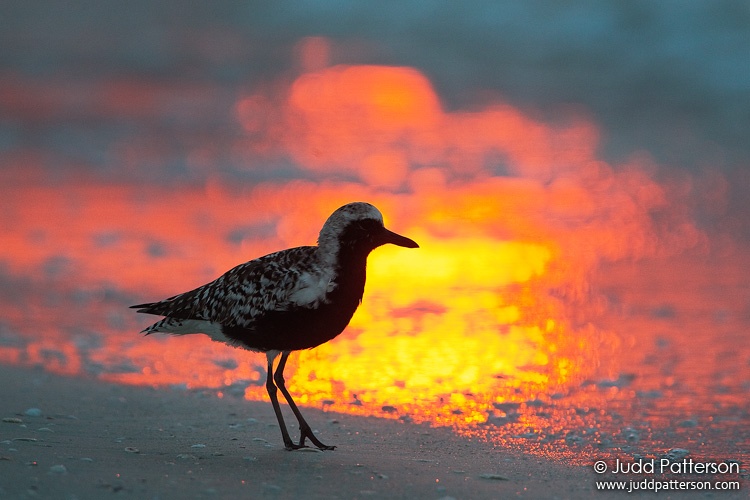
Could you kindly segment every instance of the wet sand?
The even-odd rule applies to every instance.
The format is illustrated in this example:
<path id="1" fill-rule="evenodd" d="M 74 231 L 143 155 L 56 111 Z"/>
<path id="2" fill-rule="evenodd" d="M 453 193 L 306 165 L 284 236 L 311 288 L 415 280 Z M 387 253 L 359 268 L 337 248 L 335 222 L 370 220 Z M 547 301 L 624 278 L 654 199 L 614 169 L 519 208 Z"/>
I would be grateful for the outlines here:
<path id="1" fill-rule="evenodd" d="M 96 499 L 109 497 L 159 499 L 212 498 L 598 498 L 618 495 L 594 490 L 597 477 L 588 467 L 574 466 L 456 436 L 450 430 L 388 420 L 350 416 L 306 408 L 304 413 L 323 442 L 337 445 L 336 451 L 284 451 L 271 405 L 234 398 L 219 399 L 203 392 L 113 385 L 86 379 L 62 377 L 41 371 L 0 365 L 2 413 L 0 427 L 0 498 Z M 742 495 L 715 492 L 713 497 L 738 498 Z M 662 491 L 658 498 L 682 498 Z M 287 421 L 294 418 L 285 406 Z M 691 497 L 709 497 L 704 492 Z"/>

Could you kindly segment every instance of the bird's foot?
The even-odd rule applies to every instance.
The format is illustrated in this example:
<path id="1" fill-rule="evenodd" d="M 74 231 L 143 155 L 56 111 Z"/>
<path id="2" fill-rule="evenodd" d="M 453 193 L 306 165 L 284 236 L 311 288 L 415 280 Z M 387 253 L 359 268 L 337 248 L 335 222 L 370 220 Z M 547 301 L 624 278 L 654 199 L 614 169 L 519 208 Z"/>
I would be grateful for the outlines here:
<path id="1" fill-rule="evenodd" d="M 290 441 L 289 443 L 285 443 L 285 449 L 288 451 L 292 451 L 301 449 L 306 448 L 310 448 L 306 445 L 302 444 L 297 444 Z"/>
<path id="2" fill-rule="evenodd" d="M 300 441 L 298 445 L 296 445 L 297 449 L 307 447 L 305 444 L 305 439 L 309 438 L 312 443 L 320 450 L 334 450 L 337 446 L 331 446 L 323 444 L 320 440 L 316 438 L 310 428 L 301 428 L 301 432 Z"/>

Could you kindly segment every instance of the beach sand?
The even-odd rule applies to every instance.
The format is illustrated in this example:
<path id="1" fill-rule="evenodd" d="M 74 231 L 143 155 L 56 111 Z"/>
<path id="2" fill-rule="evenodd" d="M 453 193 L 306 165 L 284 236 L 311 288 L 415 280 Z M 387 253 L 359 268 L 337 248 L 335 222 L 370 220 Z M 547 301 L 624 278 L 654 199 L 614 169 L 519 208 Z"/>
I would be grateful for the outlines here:
<path id="1" fill-rule="evenodd" d="M 285 451 L 271 405 L 232 397 L 221 399 L 205 392 L 116 385 L 88 379 L 67 378 L 42 371 L 0 365 L 0 413 L 0 498 L 49 498 L 72 499 L 129 498 L 158 499 L 207 498 L 543 498 L 600 498 L 618 495 L 594 490 L 597 477 L 589 467 L 575 466 L 457 436 L 448 429 L 375 418 L 364 418 L 304 408 L 304 413 L 323 443 L 338 445 L 336 451 Z M 714 498 L 740 498 L 740 494 L 715 493 Z M 684 496 L 662 492 L 657 498 L 680 498 Z M 288 407 L 283 407 L 288 423 L 294 420 Z M 288 425 L 294 437 L 298 434 L 295 425 Z"/>

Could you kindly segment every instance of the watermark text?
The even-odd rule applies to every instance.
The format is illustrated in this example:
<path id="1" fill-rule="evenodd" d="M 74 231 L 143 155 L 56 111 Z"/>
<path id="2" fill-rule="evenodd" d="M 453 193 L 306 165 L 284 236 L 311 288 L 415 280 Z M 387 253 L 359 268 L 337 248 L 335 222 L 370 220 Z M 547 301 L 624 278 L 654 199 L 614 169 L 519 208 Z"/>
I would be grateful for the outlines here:
<path id="1" fill-rule="evenodd" d="M 593 465 L 593 471 L 601 476 L 601 480 L 596 481 L 596 490 L 605 490 L 624 491 L 631 493 L 638 491 L 647 491 L 651 492 L 683 490 L 724 491 L 733 491 L 740 490 L 740 480 L 718 480 L 717 475 L 730 475 L 738 478 L 740 473 L 740 463 L 733 461 L 722 462 L 710 461 L 696 461 L 691 458 L 687 458 L 678 461 L 667 458 L 662 459 L 625 461 L 618 459 L 611 463 L 602 460 L 596 461 Z M 617 476 L 612 477 L 608 474 L 622 474 L 653 475 L 658 477 L 622 480 Z M 694 477 L 702 475 L 712 475 L 711 480 L 692 479 L 682 478 L 674 479 L 666 477 L 670 475 L 690 475 Z"/>

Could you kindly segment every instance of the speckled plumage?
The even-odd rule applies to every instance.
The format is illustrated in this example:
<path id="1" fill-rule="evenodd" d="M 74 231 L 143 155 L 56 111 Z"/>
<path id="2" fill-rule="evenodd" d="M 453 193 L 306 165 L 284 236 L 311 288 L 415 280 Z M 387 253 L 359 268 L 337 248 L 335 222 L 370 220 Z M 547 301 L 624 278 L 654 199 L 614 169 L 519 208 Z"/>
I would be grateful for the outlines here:
<path id="1" fill-rule="evenodd" d="M 355 202 L 340 207 L 328 218 L 320 232 L 317 246 L 302 246 L 273 253 L 237 266 L 213 281 L 195 289 L 158 302 L 135 305 L 137 312 L 166 316 L 142 331 L 148 334 L 160 332 L 179 335 L 204 333 L 214 340 L 256 351 L 267 352 L 269 367 L 267 385 L 282 430 L 285 446 L 289 449 L 303 448 L 306 437 L 321 449 L 330 449 L 315 438 L 284 386 L 283 369 L 291 351 L 315 347 L 333 338 L 343 331 L 361 301 L 365 283 L 366 258 L 373 249 L 387 243 L 413 248 L 418 246 L 415 242 L 385 229 L 381 213 L 369 203 Z M 300 424 L 302 435 L 299 444 L 293 443 L 287 434 L 275 394 L 277 385 L 285 396 Z M 282 356 L 272 381 L 273 362 L 280 352 Z"/>
<path id="2" fill-rule="evenodd" d="M 330 272 L 322 268 L 316 254 L 318 247 L 304 246 L 273 253 L 237 266 L 210 283 L 156 303 L 138 305 L 138 312 L 167 316 L 164 320 L 155 323 L 143 331 L 148 334 L 157 332 L 172 333 L 188 333 L 179 331 L 180 320 L 202 320 L 226 327 L 251 328 L 260 317 L 272 311 L 287 311 L 294 306 L 317 307 L 324 296 L 319 296 L 307 301 L 295 301 L 295 295 L 312 286 L 304 276 L 324 276 Z M 246 347 L 256 350 L 268 350 L 259 345 Z M 237 344 L 231 339 L 228 343 Z"/>

